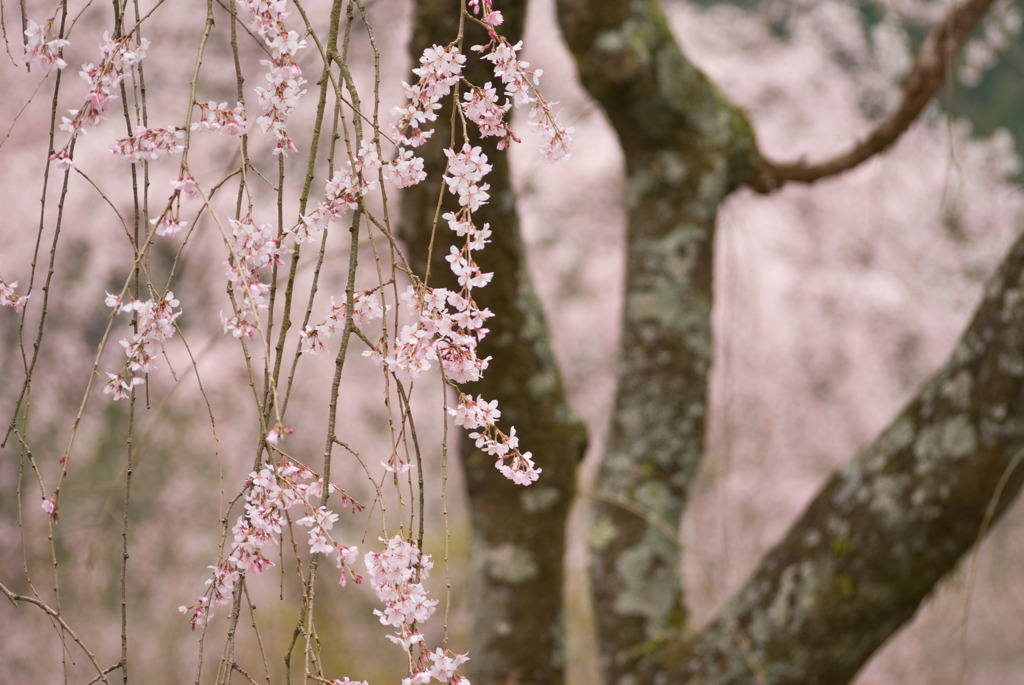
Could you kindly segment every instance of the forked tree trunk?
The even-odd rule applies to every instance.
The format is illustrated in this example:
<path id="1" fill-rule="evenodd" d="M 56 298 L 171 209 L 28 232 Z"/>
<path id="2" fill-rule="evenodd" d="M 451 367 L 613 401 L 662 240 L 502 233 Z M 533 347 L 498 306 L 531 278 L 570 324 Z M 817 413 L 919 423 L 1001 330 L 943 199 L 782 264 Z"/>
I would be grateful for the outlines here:
<path id="1" fill-rule="evenodd" d="M 707 378 L 711 360 L 712 259 L 717 208 L 732 191 L 745 184 L 765 189 L 766 170 L 748 121 L 682 53 L 656 1 L 558 0 L 559 20 L 585 86 L 609 117 L 626 159 L 628 230 L 626 293 L 614 415 L 597 485 L 591 569 L 603 680 L 620 685 L 659 683 L 847 683 L 884 640 L 908 620 L 925 597 L 1008 505 L 1024 481 L 1024 307 L 1024 242 L 1014 246 L 960 346 L 948 363 L 878 439 L 832 478 L 799 521 L 720 616 L 699 634 L 689 634 L 675 537 L 704 448 Z M 496 313 L 484 353 L 495 357 L 483 381 L 469 390 L 500 400 L 504 418 L 515 424 L 544 471 L 541 482 L 525 490 L 510 487 L 469 444 L 461 445 L 469 481 L 475 567 L 472 679 L 479 684 L 556 685 L 564 681 L 561 591 L 566 515 L 574 493 L 573 473 L 585 443 L 582 428 L 567 405 L 542 314 L 527 275 L 506 159 L 490 150 L 492 202 L 476 216 L 494 229 L 494 243 L 481 256 L 482 266 L 499 274 L 480 299 Z M 405 194 L 401 230 L 421 268 L 437 201 L 437 183 Z M 458 0 L 421 0 L 417 3 L 411 54 L 456 34 Z M 450 135 L 445 112 L 426 154 L 432 178 L 439 179 Z M 516 40 L 522 28 L 526 0 L 501 2 L 508 37 Z M 432 285 L 448 270 L 440 260 L 432 268 Z M 494 81 L 492 74 L 470 71 L 473 82 Z M 446 255 L 447 236 L 433 248 L 436 256 Z M 486 39 L 470 33 L 467 46 Z"/>

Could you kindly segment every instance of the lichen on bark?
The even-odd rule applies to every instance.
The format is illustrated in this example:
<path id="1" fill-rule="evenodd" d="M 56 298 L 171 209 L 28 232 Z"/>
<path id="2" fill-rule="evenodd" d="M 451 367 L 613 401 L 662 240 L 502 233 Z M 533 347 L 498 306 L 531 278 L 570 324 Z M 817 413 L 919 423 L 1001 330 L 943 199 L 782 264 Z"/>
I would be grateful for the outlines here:
<path id="1" fill-rule="evenodd" d="M 712 264 L 717 209 L 758 163 L 756 144 L 748 121 L 682 53 L 657 2 L 628 2 L 609 10 L 586 0 L 561 0 L 558 5 L 561 26 L 578 65 L 583 84 L 604 109 L 621 142 L 626 164 L 625 202 L 628 214 L 625 298 L 613 417 L 597 480 L 594 519 L 590 565 L 604 673 L 609 682 L 653 682 L 659 667 L 648 658 L 651 645 L 687 627 L 681 592 L 678 527 L 703 454 L 707 399 L 707 377 L 712 361 Z"/>
<path id="2" fill-rule="evenodd" d="M 922 601 L 1007 508 L 1024 483 L 1024 378 L 1003 373 L 1003 359 L 1024 343 L 1024 310 L 1008 295 L 1024 281 L 1024 236 L 1013 246 L 962 340 L 943 367 L 876 440 L 835 473 L 781 542 L 766 556 L 746 585 L 715 621 L 695 637 L 676 636 L 661 648 L 658 658 L 669 681 L 722 685 L 753 682 L 757 672 L 769 683 L 848 683 L 876 649 L 914 614 Z"/>

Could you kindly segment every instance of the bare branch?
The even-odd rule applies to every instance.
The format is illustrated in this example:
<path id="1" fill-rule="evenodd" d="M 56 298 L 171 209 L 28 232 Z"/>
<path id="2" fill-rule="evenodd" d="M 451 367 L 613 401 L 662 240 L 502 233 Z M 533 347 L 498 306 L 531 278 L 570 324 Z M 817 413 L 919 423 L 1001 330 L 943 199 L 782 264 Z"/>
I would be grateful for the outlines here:
<path id="1" fill-rule="evenodd" d="M 809 183 L 850 170 L 891 146 L 913 123 L 946 81 L 952 60 L 962 46 L 973 29 L 991 6 L 995 0 L 969 0 L 953 6 L 944 19 L 934 27 L 922 46 L 904 83 L 902 100 L 896 109 L 869 135 L 846 152 L 824 162 L 810 163 L 802 160 L 794 163 L 778 163 L 765 159 L 759 173 L 749 182 L 754 189 L 763 192 L 771 192 L 787 182 Z"/>

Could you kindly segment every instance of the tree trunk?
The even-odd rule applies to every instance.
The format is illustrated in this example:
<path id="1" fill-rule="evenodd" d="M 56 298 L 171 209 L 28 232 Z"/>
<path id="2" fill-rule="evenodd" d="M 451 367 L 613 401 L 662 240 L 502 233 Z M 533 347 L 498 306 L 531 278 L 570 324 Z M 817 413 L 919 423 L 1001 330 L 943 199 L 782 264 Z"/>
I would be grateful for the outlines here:
<path id="1" fill-rule="evenodd" d="M 686 613 L 682 599 L 678 527 L 704 451 L 708 374 L 712 359 L 712 265 L 717 208 L 757 164 L 756 146 L 748 122 L 681 53 L 656 2 L 620 3 L 613 8 L 592 0 L 560 0 L 559 17 L 584 85 L 606 111 L 625 152 L 628 226 L 623 330 L 617 369 L 617 387 L 608 443 L 598 473 L 591 536 L 591 578 L 603 671 L 609 683 L 650 683 L 661 668 L 646 657 L 658 640 L 686 629 Z"/>
<path id="2" fill-rule="evenodd" d="M 986 532 L 1019 493 L 1024 478 L 1024 236 L 1018 240 L 990 285 L 974 319 L 946 364 L 873 443 L 835 473 L 782 541 L 766 556 L 751 579 L 716 620 L 694 639 L 675 638 L 656 655 L 667 677 L 663 681 L 717 685 L 762 682 L 821 685 L 849 682 L 874 651 L 910 618 L 939 581 Z"/>
<path id="3" fill-rule="evenodd" d="M 623 340 L 619 360 L 617 394 L 608 447 L 601 463 L 591 539 L 591 570 L 603 679 L 615 684 L 680 683 L 847 683 L 883 641 L 911 617 L 922 600 L 980 536 L 987 511 L 997 517 L 1020 489 L 1024 474 L 1018 463 L 1024 443 L 1024 313 L 1021 286 L 1024 245 L 1015 246 L 965 338 L 948 364 L 878 440 L 830 480 L 803 518 L 763 562 L 753 578 L 716 621 L 697 636 L 688 635 L 679 577 L 678 525 L 703 451 L 706 381 L 711 349 L 711 276 L 714 227 L 718 205 L 741 183 L 761 187 L 757 168 L 764 167 L 748 122 L 681 53 L 655 0 L 641 0 L 609 6 L 597 0 L 558 0 L 559 20 L 584 85 L 606 113 L 621 142 L 626 162 L 629 229 Z"/>

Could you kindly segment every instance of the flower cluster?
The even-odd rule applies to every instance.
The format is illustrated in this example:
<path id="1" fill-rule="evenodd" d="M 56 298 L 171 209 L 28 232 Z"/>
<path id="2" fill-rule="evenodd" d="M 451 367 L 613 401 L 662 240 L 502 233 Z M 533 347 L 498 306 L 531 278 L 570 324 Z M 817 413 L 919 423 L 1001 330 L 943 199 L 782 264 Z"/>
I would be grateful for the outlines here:
<path id="1" fill-rule="evenodd" d="M 156 234 L 162 236 L 172 237 L 188 225 L 187 221 L 179 220 L 181 196 L 191 197 L 199 193 L 194 179 L 185 171 L 184 175 L 170 182 L 173 189 L 172 193 L 163 212 L 156 218 L 149 222 L 154 225 Z"/>
<path id="2" fill-rule="evenodd" d="M 506 149 L 511 142 L 520 142 L 519 138 L 511 130 L 505 119 L 505 114 L 512 108 L 512 103 L 506 100 L 504 104 L 499 105 L 496 90 L 489 81 L 482 88 L 473 86 L 463 97 L 462 109 L 468 119 L 477 125 L 482 137 L 496 137 L 500 139 L 497 145 L 498 149 Z"/>
<path id="3" fill-rule="evenodd" d="M 18 295 L 14 292 L 18 285 L 17 281 L 9 283 L 0 278 L 0 306 L 8 306 L 13 308 L 15 312 L 22 313 L 26 302 L 29 296 L 27 295 Z"/>
<path id="4" fill-rule="evenodd" d="M 403 89 L 409 101 L 405 107 L 394 107 L 390 113 L 398 119 L 390 129 L 389 134 L 392 139 L 413 147 L 418 147 L 424 144 L 433 131 L 423 130 L 422 125 L 437 120 L 437 112 L 441 107 L 439 101 L 450 93 L 453 86 L 460 80 L 463 67 L 467 58 L 454 46 L 443 47 L 435 45 L 426 49 L 419 60 L 420 67 L 413 69 L 413 73 L 420 77 L 418 83 L 411 85 L 403 81 Z"/>
<path id="5" fill-rule="evenodd" d="M 61 129 L 75 136 L 86 126 L 96 126 L 111 102 L 118 97 L 119 88 L 125 73 L 144 58 L 150 42 L 145 37 L 136 42 L 130 34 L 114 40 L 108 33 L 104 33 L 104 41 L 101 47 L 102 58 L 98 65 L 84 64 L 79 74 L 89 87 L 89 92 L 82 107 L 76 110 L 69 110 L 70 117 L 62 117 Z M 67 160 L 67 146 L 55 154 L 54 159 Z"/>
<path id="6" fill-rule="evenodd" d="M 300 350 L 305 353 L 316 354 L 325 350 L 325 341 L 332 337 L 345 325 L 347 310 L 347 303 L 336 304 L 332 296 L 330 310 L 324 321 L 316 326 L 308 325 L 300 334 Z M 378 297 L 366 291 L 360 291 L 353 294 L 353 309 L 352 318 L 354 326 L 361 328 L 371 320 L 382 318 L 385 310 L 382 306 Z"/>
<path id="7" fill-rule="evenodd" d="M 244 0 L 239 3 L 250 15 L 250 27 L 258 33 L 271 53 L 273 60 L 260 60 L 269 69 L 266 75 L 267 87 L 256 87 L 260 105 L 264 112 L 255 120 L 262 132 L 276 141 L 274 154 L 286 154 L 297 149 L 286 128 L 287 121 L 305 91 L 302 87 L 306 82 L 295 59 L 296 53 L 306 45 L 296 31 L 285 29 L 284 20 L 287 16 L 285 0 Z"/>
<path id="8" fill-rule="evenodd" d="M 250 572 L 258 574 L 275 564 L 263 553 L 267 547 L 277 544 L 288 521 L 287 511 L 300 506 L 308 513 L 295 523 L 309 528 L 308 540 L 311 553 L 334 557 L 340 573 L 339 584 L 345 585 L 349 573 L 358 584 L 362 578 L 350 569 L 358 556 L 358 547 L 346 546 L 334 541 L 329 532 L 339 515 L 324 506 L 314 506 L 310 501 L 323 495 L 324 480 L 306 467 L 289 462 L 276 464 L 266 464 L 258 472 L 251 472 L 247 483 L 250 487 L 246 496 L 245 513 L 239 516 L 232 530 L 234 543 L 226 560 L 210 568 L 213 574 L 207 581 L 207 591 L 192 605 L 179 607 L 179 611 L 189 616 L 192 628 L 203 625 L 213 616 L 213 607 L 223 606 L 229 602 L 235 584 L 242 574 Z M 361 506 L 349 499 L 343 491 L 331 484 L 330 491 L 342 495 L 342 509 L 351 505 L 353 511 L 361 510 Z"/>
<path id="9" fill-rule="evenodd" d="M 443 153 L 448 157 L 448 168 L 444 178 L 450 192 L 458 198 L 460 206 L 468 207 L 470 211 L 475 211 L 489 200 L 489 184 L 480 184 L 481 179 L 492 169 L 480 147 L 473 147 L 466 143 L 458 153 L 446 148 Z"/>
<path id="10" fill-rule="evenodd" d="M 200 119 L 191 126 L 193 130 L 199 129 L 220 132 L 230 135 L 240 136 L 245 133 L 247 123 L 244 117 L 244 109 L 242 103 L 238 102 L 234 108 L 229 108 L 226 102 L 218 103 L 211 101 L 207 103 L 195 102 L 200 109 Z"/>
<path id="11" fill-rule="evenodd" d="M 540 94 L 538 87 L 542 69 L 530 70 L 529 63 L 519 59 L 517 53 L 522 49 L 522 41 L 512 45 L 503 37 L 492 33 L 490 43 L 471 47 L 473 51 L 485 53 L 482 58 L 493 64 L 495 76 L 504 84 L 505 95 L 517 106 L 534 103 L 530 115 L 532 128 L 542 135 L 541 154 L 552 163 L 569 157 L 571 153 L 571 138 L 574 128 L 560 126 L 552 109 L 552 104 Z"/>
<path id="12" fill-rule="evenodd" d="M 183 137 L 183 131 L 178 127 L 154 128 L 147 128 L 143 126 L 136 126 L 132 136 L 117 141 L 109 147 L 116 157 L 133 163 L 146 160 L 157 160 L 168 154 L 180 152 L 185 147 L 177 142 Z"/>
<path id="13" fill-rule="evenodd" d="M 32 20 L 28 20 L 26 24 L 25 37 L 25 62 L 30 66 L 35 65 L 41 67 L 45 73 L 55 67 L 60 70 L 67 66 L 66 62 L 60 55 L 60 51 L 70 43 L 66 40 L 54 37 L 53 19 L 49 19 L 42 27 Z"/>
<path id="14" fill-rule="evenodd" d="M 420 79 L 413 85 L 403 82 L 403 87 L 408 103 L 403 107 L 393 107 L 391 113 L 396 119 L 387 133 L 398 148 L 396 157 L 384 167 L 383 173 L 386 179 L 397 187 L 404 188 L 417 184 L 426 178 L 423 160 L 402 145 L 418 147 L 423 145 L 434 132 L 425 125 L 436 120 L 441 99 L 450 93 L 453 86 L 459 82 L 467 58 L 454 46 L 443 47 L 434 45 L 425 50 L 419 60 L 419 67 L 412 70 Z"/>
<path id="15" fill-rule="evenodd" d="M 173 311 L 180 303 L 169 290 L 162 298 L 142 301 L 131 298 L 127 303 L 122 303 L 117 295 L 107 293 L 106 304 L 114 309 L 115 313 L 135 312 L 137 320 L 137 332 L 131 336 L 120 341 L 128 360 L 117 374 L 107 373 L 108 379 L 103 393 L 112 395 L 114 400 L 126 399 L 134 387 L 145 382 L 140 374 L 147 374 L 155 368 L 155 358 L 157 347 L 174 336 L 175 328 L 175 321 L 181 315 L 181 310 Z"/>
<path id="16" fill-rule="evenodd" d="M 488 223 L 478 228 L 473 220 L 473 212 L 489 201 L 489 185 L 481 181 L 492 168 L 481 148 L 465 144 L 460 151 L 444 150 L 449 164 L 444 178 L 449 192 L 458 198 L 461 210 L 443 214 L 450 229 L 465 242 L 460 246 L 454 244 L 446 257 L 461 289 L 457 292 L 448 289 L 409 286 L 401 297 L 415 317 L 414 323 L 403 326 L 396 340 L 393 352 L 382 359 L 390 371 L 403 381 L 411 381 L 438 362 L 449 382 L 464 383 L 478 380 L 491 359 L 478 357 L 477 344 L 490 332 L 483 325 L 493 314 L 488 308 L 481 309 L 473 298 L 473 290 L 487 285 L 493 279 L 493 273 L 481 271 L 473 254 L 488 245 L 491 233 Z M 496 469 L 517 484 L 528 485 L 537 480 L 541 469 L 536 469 L 529 452 L 520 453 L 514 427 L 506 435 L 495 426 L 499 414 L 496 400 L 488 404 L 478 397 L 478 403 L 488 408 L 484 415 L 488 419 L 478 418 L 468 408 L 479 406 L 464 396 L 455 422 L 471 431 L 478 448 L 497 458 Z M 380 361 L 382 343 L 366 354 Z"/>
<path id="17" fill-rule="evenodd" d="M 487 332 L 482 327 L 482 322 L 493 315 L 488 309 L 480 310 L 472 300 L 444 288 L 415 287 L 410 285 L 401 298 L 418 319 L 415 323 L 403 327 L 397 339 L 394 352 L 383 360 L 390 370 L 404 381 L 411 381 L 423 372 L 430 370 L 435 362 L 440 363 L 447 378 L 456 383 L 471 382 L 479 379 L 482 372 L 487 366 L 489 358 L 480 359 L 476 353 L 477 341 Z M 379 348 L 363 354 L 380 359 Z M 447 305 L 454 307 L 456 311 L 452 312 Z"/>
<path id="18" fill-rule="evenodd" d="M 455 409 L 448 409 L 456 424 L 470 431 L 469 437 L 475 439 L 476 447 L 489 455 L 497 457 L 494 467 L 507 478 L 517 484 L 528 485 L 537 481 L 542 470 L 536 468 L 530 452 L 520 452 L 518 448 L 518 440 L 514 426 L 507 435 L 497 428 L 496 423 L 501 413 L 498 409 L 496 400 L 487 403 L 479 394 L 475 401 L 469 396 L 460 393 L 460 399 Z"/>
<path id="19" fill-rule="evenodd" d="M 410 187 L 417 184 L 426 178 L 423 159 L 414 155 L 413 151 L 400 147 L 395 159 L 384 165 L 383 170 L 384 178 L 397 187 L 402 188 Z"/>
<path id="20" fill-rule="evenodd" d="M 382 624 L 397 629 L 388 638 L 410 653 L 415 649 L 418 656 L 413 660 L 412 673 L 402 681 L 402 685 L 425 685 L 433 679 L 458 685 L 469 685 L 469 681 L 455 672 L 469 658 L 464 654 L 448 654 L 440 648 L 430 651 L 424 644 L 424 638 L 418 626 L 432 616 L 438 602 L 428 598 L 423 585 L 433 564 L 429 555 L 421 553 L 415 543 L 396 535 L 387 541 L 387 548 L 381 553 L 368 552 L 364 557 L 370 583 L 384 609 L 374 611 Z"/>
<path id="21" fill-rule="evenodd" d="M 231 218 L 232 234 L 229 248 L 232 256 L 226 261 L 228 279 L 238 300 L 232 317 L 222 317 L 225 333 L 230 332 L 237 338 L 244 336 L 253 340 L 259 325 L 259 311 L 268 307 L 270 286 L 260 280 L 259 269 L 276 263 L 282 265 L 281 255 L 287 251 L 278 244 L 273 227 L 269 224 L 255 225 L 249 216 L 240 221 Z"/>
<path id="22" fill-rule="evenodd" d="M 306 242 L 325 229 L 331 220 L 337 220 L 359 207 L 359 199 L 377 187 L 376 175 L 382 166 L 375 148 L 364 140 L 360 146 L 356 159 L 347 163 L 348 168 L 336 171 L 325 185 L 325 200 L 321 202 L 310 212 L 302 217 L 299 223 L 290 231 L 298 243 Z"/>

